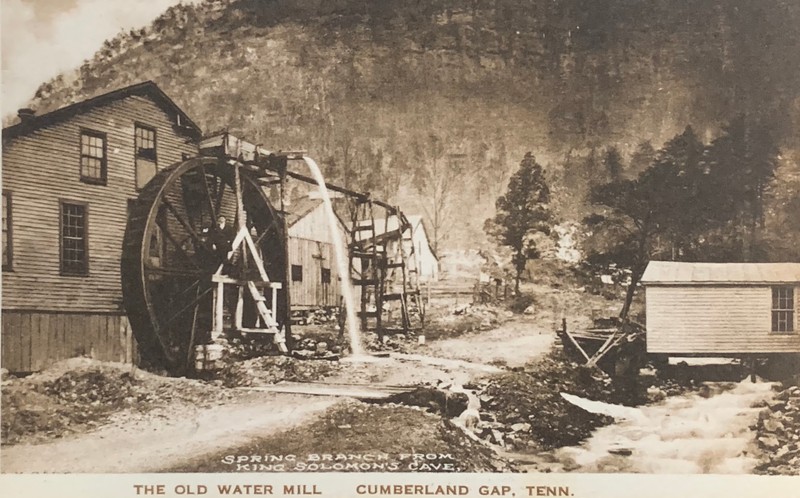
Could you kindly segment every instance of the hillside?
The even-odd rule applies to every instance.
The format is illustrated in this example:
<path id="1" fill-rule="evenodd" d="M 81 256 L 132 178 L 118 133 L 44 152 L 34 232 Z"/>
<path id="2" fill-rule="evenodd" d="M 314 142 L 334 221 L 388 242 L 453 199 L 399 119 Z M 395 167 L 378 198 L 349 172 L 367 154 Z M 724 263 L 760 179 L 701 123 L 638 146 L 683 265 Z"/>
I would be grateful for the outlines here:
<path id="1" fill-rule="evenodd" d="M 627 156 L 645 139 L 658 146 L 690 123 L 707 142 L 724 122 L 741 112 L 768 120 L 785 149 L 800 149 L 800 4 L 790 0 L 660 0 L 644 2 L 632 0 L 404 0 L 374 2 L 350 0 L 213 0 L 194 5 L 174 6 L 147 28 L 111 39 L 78 70 L 41 85 L 30 105 L 41 112 L 141 80 L 154 80 L 208 132 L 224 128 L 273 149 L 304 149 L 322 162 L 330 179 L 402 204 L 410 212 L 431 212 L 431 199 L 437 198 L 439 214 L 433 228 L 442 247 L 477 246 L 483 238 L 482 226 L 514 168 L 529 149 L 549 168 L 554 181 L 569 175 L 572 158 L 586 156 L 590 150 L 615 145 Z M 562 205 L 568 205 L 574 192 L 562 187 Z M 576 213 L 564 208 L 562 215 L 575 218 Z"/>

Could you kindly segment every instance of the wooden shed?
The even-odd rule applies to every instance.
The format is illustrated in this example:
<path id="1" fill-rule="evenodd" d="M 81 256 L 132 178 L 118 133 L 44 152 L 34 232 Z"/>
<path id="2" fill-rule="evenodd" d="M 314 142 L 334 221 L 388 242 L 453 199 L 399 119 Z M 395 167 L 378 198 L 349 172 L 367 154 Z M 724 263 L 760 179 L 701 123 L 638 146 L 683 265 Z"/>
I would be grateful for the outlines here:
<path id="1" fill-rule="evenodd" d="M 128 203 L 158 170 L 197 153 L 200 130 L 186 114 L 152 82 L 142 82 L 37 116 L 30 109 L 20 113 L 20 123 L 3 129 L 3 176 L 2 180 L 3 218 L 2 366 L 12 371 L 36 371 L 53 361 L 80 355 L 111 361 L 133 361 L 135 347 L 122 306 L 120 271 L 122 243 L 128 216 Z"/>
<path id="2" fill-rule="evenodd" d="M 651 261 L 643 275 L 642 282 L 646 287 L 647 349 L 651 353 L 728 355 L 800 352 L 797 311 L 800 306 L 800 263 L 695 263 Z"/>
<path id="3" fill-rule="evenodd" d="M 305 309 L 331 307 L 340 305 L 341 290 L 338 271 L 329 223 L 323 201 L 317 198 L 303 197 L 287 206 L 286 222 L 288 227 L 288 248 L 291 280 L 290 290 L 293 309 Z M 338 227 L 342 241 L 347 242 L 346 229 L 340 221 Z"/>

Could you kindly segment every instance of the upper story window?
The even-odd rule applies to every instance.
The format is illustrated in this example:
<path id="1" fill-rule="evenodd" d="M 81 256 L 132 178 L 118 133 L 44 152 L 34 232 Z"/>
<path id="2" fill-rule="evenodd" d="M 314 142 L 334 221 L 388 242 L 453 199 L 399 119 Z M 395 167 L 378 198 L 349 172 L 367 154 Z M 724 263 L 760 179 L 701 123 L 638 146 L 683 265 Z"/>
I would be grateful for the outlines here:
<path id="1" fill-rule="evenodd" d="M 772 332 L 794 332 L 794 287 L 772 287 Z"/>
<path id="2" fill-rule="evenodd" d="M 61 275 L 84 276 L 88 274 L 88 258 L 87 205 L 82 203 L 61 202 L 60 234 L 61 238 L 60 259 Z"/>
<path id="3" fill-rule="evenodd" d="M 90 130 L 82 130 L 80 141 L 80 179 L 86 183 L 105 184 L 107 179 L 107 161 L 106 134 Z"/>
<path id="4" fill-rule="evenodd" d="M 12 270 L 13 253 L 12 232 L 12 197 L 10 192 L 2 191 L 2 270 Z"/>
<path id="5" fill-rule="evenodd" d="M 157 168 L 157 146 L 156 129 L 139 124 L 135 124 L 135 150 L 136 172 L 136 188 L 140 189 L 156 174 Z"/>

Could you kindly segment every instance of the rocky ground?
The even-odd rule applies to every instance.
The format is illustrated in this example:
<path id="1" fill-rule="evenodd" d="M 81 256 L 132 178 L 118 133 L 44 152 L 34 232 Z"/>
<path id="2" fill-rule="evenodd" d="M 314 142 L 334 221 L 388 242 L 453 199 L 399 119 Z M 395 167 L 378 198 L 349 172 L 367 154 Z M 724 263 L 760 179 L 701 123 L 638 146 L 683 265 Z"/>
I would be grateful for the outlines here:
<path id="1" fill-rule="evenodd" d="M 422 447 L 438 455 L 429 471 L 512 471 L 517 468 L 498 454 L 545 454 L 559 448 L 582 444 L 597 428 L 616 422 L 612 417 L 588 412 L 563 399 L 561 392 L 596 401 L 631 406 L 657 403 L 692 391 L 702 398 L 704 386 L 685 365 L 644 369 L 641 375 L 624 380 L 611 378 L 599 370 L 577 365 L 565 354 L 553 331 L 565 313 L 580 327 L 590 308 L 602 308 L 604 301 L 566 290 L 538 288 L 525 303 L 526 314 L 513 314 L 495 306 L 461 306 L 437 309 L 432 314 L 424 345 L 415 338 L 392 337 L 382 343 L 367 335 L 367 348 L 392 351 L 392 357 L 373 362 L 338 361 L 342 349 L 333 319 L 305 327 L 297 342 L 298 357 L 264 356 L 242 344 L 215 376 L 204 380 L 165 378 L 126 366 L 75 359 L 26 378 L 4 380 L 2 392 L 4 471 L 118 472 L 123 471 L 245 471 L 225 462 L 226 455 L 293 454 L 296 463 L 285 471 L 327 470 L 306 465 L 319 453 L 380 454 L 384 465 L 375 471 L 408 471 L 415 458 L 407 456 Z M 764 409 L 755 429 L 763 455 L 757 472 L 796 474 L 799 460 L 797 422 L 800 417 L 800 388 L 787 385 Z M 284 382 L 315 382 L 363 385 L 416 386 L 410 391 L 376 402 L 239 390 Z M 71 464 L 68 456 L 78 452 L 103 456 Z M 159 435 L 134 444 L 141 432 Z M 113 458 L 106 456 L 120 446 L 127 449 Z M 52 441 L 41 447 L 30 444 Z"/>
<path id="2" fill-rule="evenodd" d="M 778 475 L 800 475 L 800 385 L 791 385 L 779 391 L 772 400 L 766 402 L 764 409 L 760 412 L 758 421 L 753 428 L 757 434 L 757 440 L 760 451 L 760 461 L 755 471 L 761 474 Z"/>
<path id="3" fill-rule="evenodd" d="M 42 372 L 22 378 L 7 378 L 2 383 L 2 444 L 30 443 L 87 432 L 111 422 L 114 418 L 132 418 L 166 407 L 176 410 L 189 404 L 194 408 L 204 408 L 229 401 L 241 394 L 224 388 L 216 383 L 210 383 L 192 379 L 163 377 L 127 365 L 101 362 L 83 358 L 74 358 L 54 365 Z"/>
<path id="4" fill-rule="evenodd" d="M 173 472 L 238 472 L 262 470 L 269 471 L 302 472 L 404 472 L 415 471 L 438 472 L 490 472 L 513 471 L 513 466 L 495 455 L 492 449 L 470 438 L 449 420 L 423 408 L 392 403 L 376 405 L 348 399 L 333 406 L 309 424 L 265 438 L 258 438 L 243 446 L 208 455 L 167 470 Z M 268 469 L 253 461 L 251 455 L 267 456 L 267 463 L 273 455 L 274 466 Z M 231 459 L 230 454 L 243 457 L 240 462 Z"/>

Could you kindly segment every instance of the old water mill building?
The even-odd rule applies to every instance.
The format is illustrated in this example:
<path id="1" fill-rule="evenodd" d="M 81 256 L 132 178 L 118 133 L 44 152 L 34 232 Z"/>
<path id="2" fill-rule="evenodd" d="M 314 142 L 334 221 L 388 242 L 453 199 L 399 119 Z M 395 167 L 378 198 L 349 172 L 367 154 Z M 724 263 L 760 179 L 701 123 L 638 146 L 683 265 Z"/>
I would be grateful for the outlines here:
<path id="1" fill-rule="evenodd" d="M 3 250 L 2 365 L 13 372 L 37 371 L 54 361 L 81 355 L 107 361 L 136 362 L 138 358 L 180 372 L 193 367 L 195 350 L 226 331 L 269 337 L 283 352 L 291 347 L 291 309 L 340 305 L 339 279 L 319 198 L 287 203 L 283 190 L 288 180 L 314 184 L 311 178 L 292 171 L 287 165 L 304 159 L 301 154 L 270 152 L 225 133 L 203 138 L 201 129 L 154 83 L 146 82 L 113 91 L 39 116 L 29 109 L 20 110 L 18 123 L 3 129 Z M 350 270 L 358 295 L 361 326 L 382 331 L 382 318 L 390 302 L 397 303 L 402 331 L 421 325 L 422 313 L 413 257 L 397 242 L 398 252 L 389 254 L 390 241 L 411 238 L 411 225 L 398 208 L 361 193 L 328 184 L 342 197 L 339 229 L 346 243 Z M 402 221 L 389 233 L 377 235 L 374 210 L 382 217 L 398 217 Z"/>

